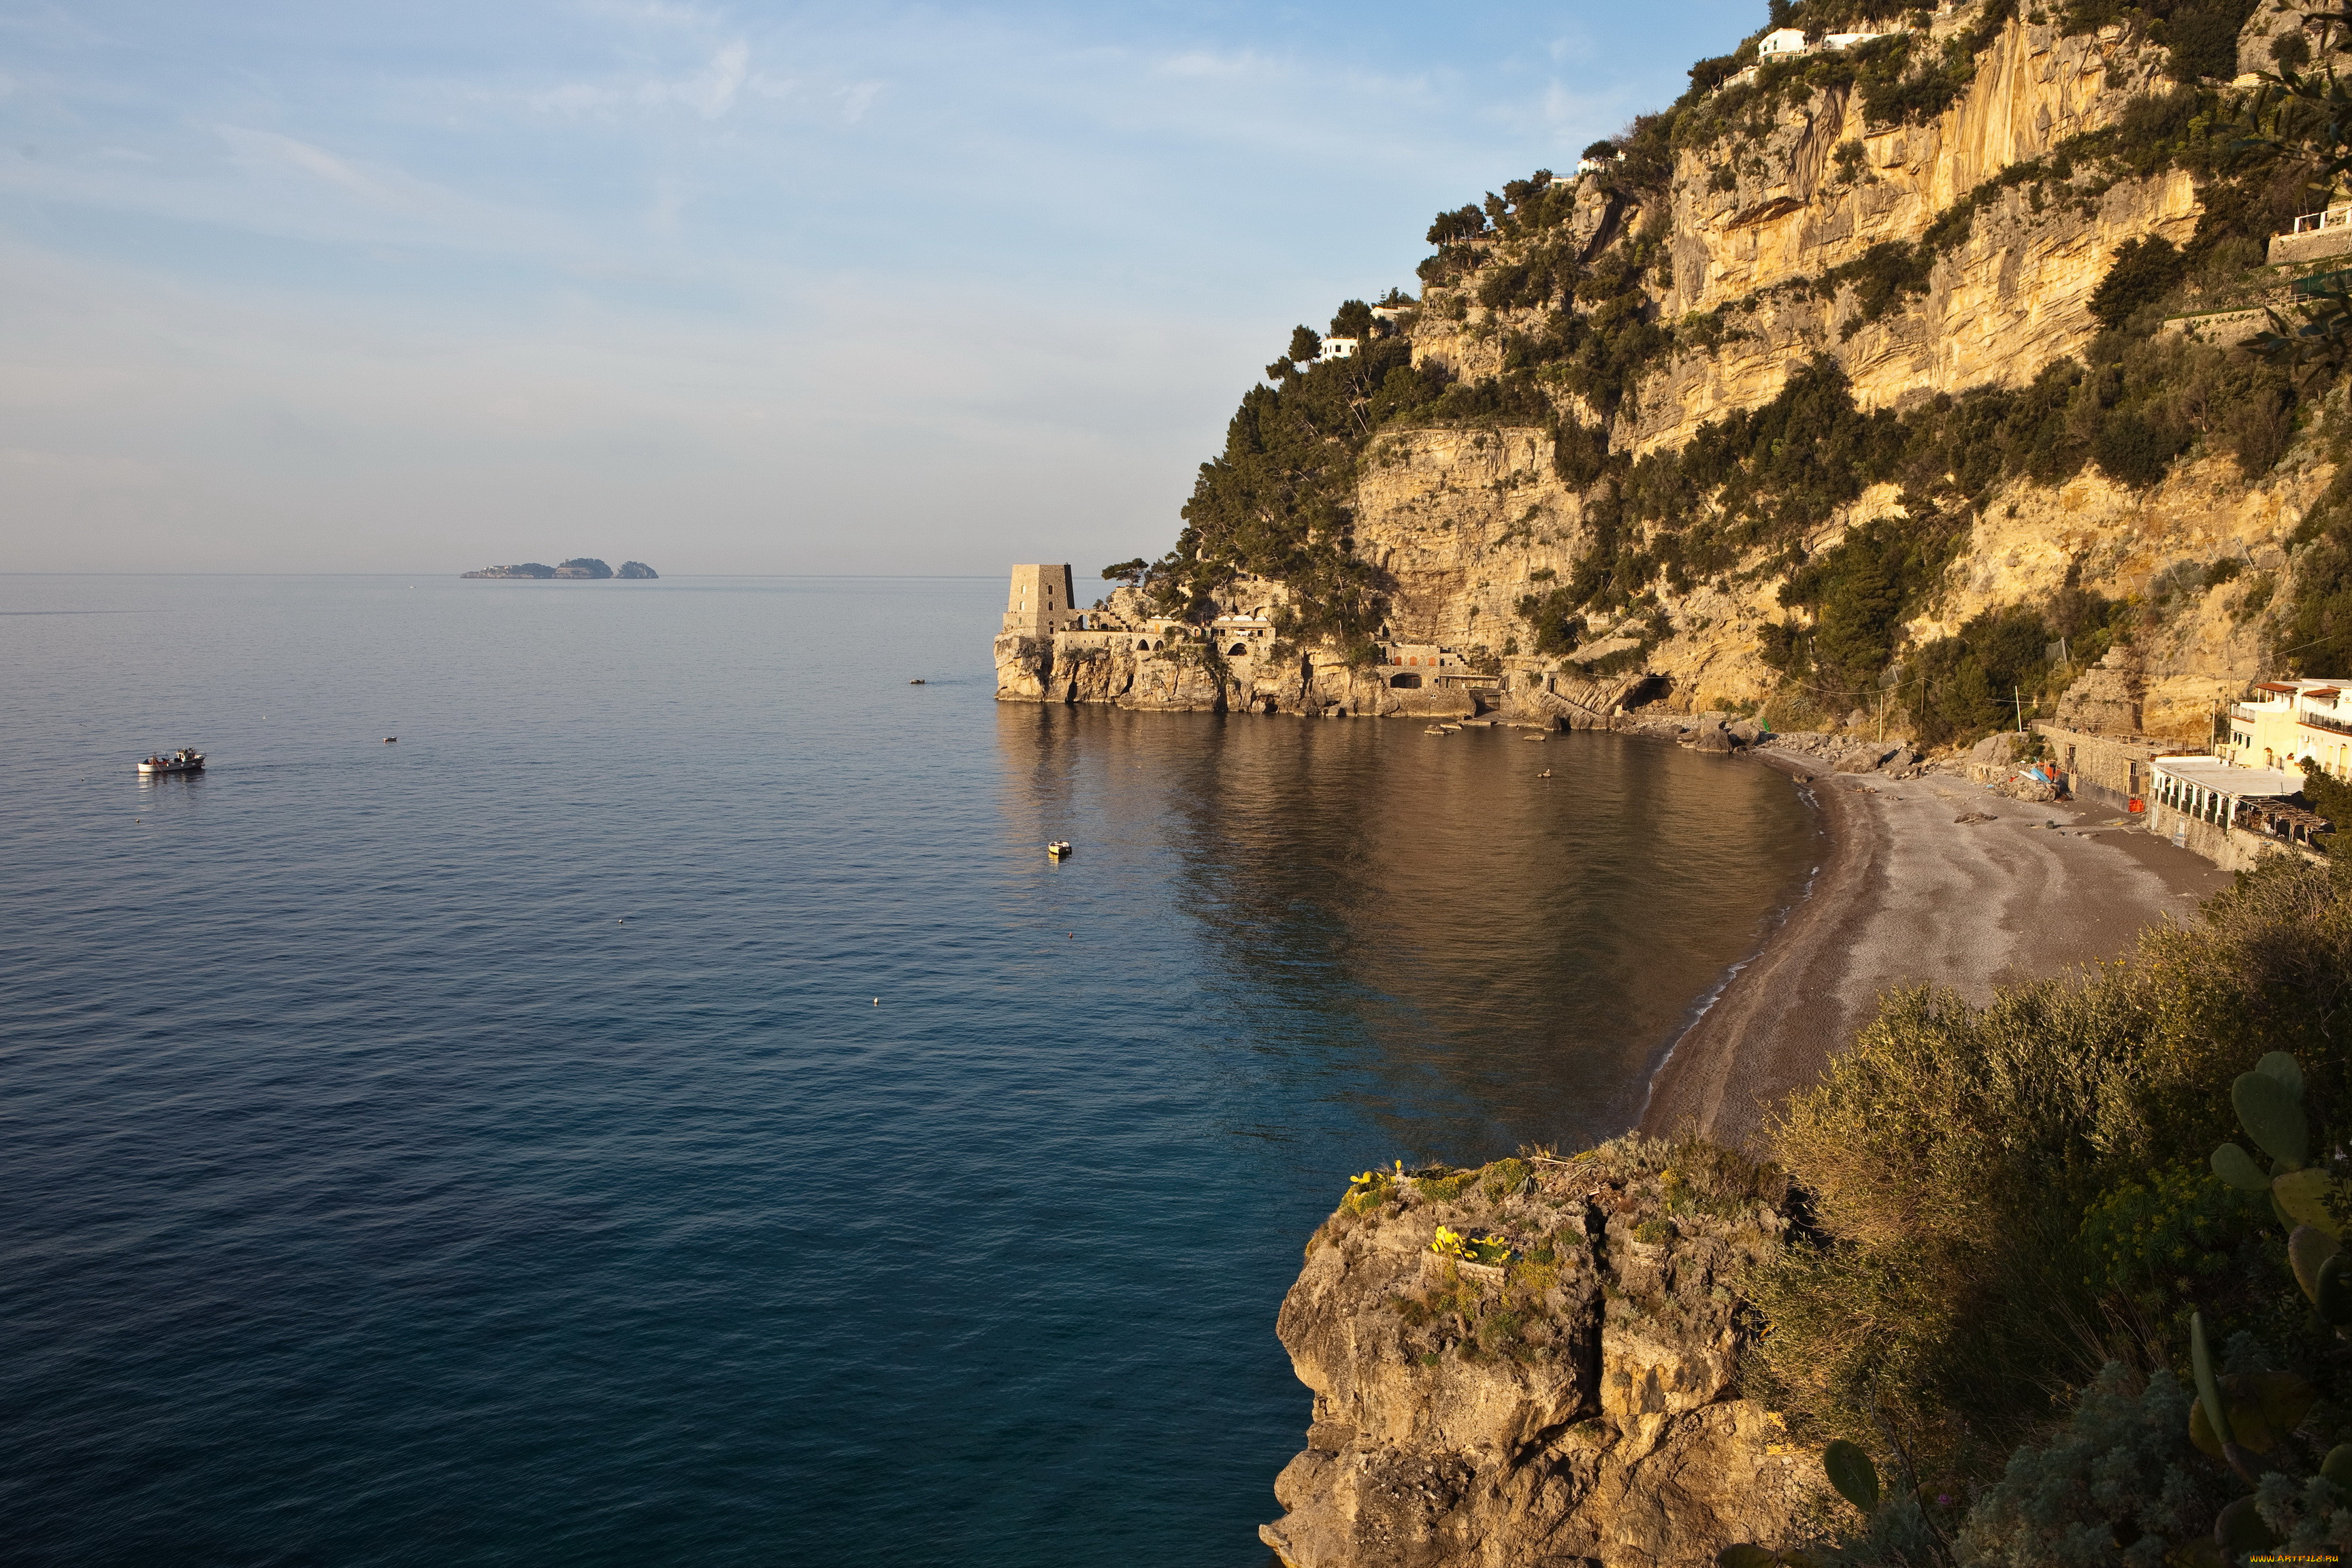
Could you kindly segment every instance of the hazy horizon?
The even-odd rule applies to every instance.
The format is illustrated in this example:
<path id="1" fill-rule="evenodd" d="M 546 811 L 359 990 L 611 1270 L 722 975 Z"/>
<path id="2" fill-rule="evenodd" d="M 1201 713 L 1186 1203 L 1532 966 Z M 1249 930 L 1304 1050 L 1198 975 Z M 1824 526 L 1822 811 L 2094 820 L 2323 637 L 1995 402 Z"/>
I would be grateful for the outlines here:
<path id="1" fill-rule="evenodd" d="M 1011 561 L 1101 563 L 1169 547 L 1197 464 L 1214 454 L 1237 398 L 1301 321 L 1320 328 L 1340 300 L 1412 287 L 1429 216 L 1543 166 L 1567 170 L 1584 144 L 1678 94 L 1688 65 L 1763 24 L 1761 3 L 1688 0 L 1647 11 L 1509 5 L 1439 24 L 1403 7 L 877 8 L 598 3 L 412 6 L 391 17 L 248 3 L 204 11 L 99 1 L 0 7 L 0 255 L 5 572 L 436 573 L 587 553 L 646 561 L 666 574 L 992 575 Z"/>

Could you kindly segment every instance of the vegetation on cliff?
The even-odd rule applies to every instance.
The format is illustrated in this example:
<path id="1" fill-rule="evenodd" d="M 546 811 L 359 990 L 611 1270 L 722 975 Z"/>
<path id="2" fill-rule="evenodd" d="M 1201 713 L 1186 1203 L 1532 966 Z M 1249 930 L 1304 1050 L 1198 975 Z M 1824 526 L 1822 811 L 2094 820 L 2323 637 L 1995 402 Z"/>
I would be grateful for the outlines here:
<path id="1" fill-rule="evenodd" d="M 1908 30 L 1853 47 L 1764 62 L 1750 83 L 1725 85 L 1757 58 L 1756 42 L 1693 68 L 1690 92 L 1588 151 L 1589 173 L 1567 181 L 1541 169 L 1433 220 L 1420 301 L 1391 292 L 1381 320 L 1351 300 L 1330 327 L 1361 344 L 1355 356 L 1318 362 L 1320 338 L 1304 327 L 1235 414 L 1223 454 L 1202 467 L 1176 548 L 1152 569 L 1152 592 L 1169 613 L 1209 615 L 1220 586 L 1243 572 L 1282 579 L 1291 589 L 1285 635 L 1363 655 L 1381 631 L 1394 584 L 1356 549 L 1358 492 L 1382 432 L 1451 426 L 1548 431 L 1556 478 L 1579 494 L 1580 554 L 1564 571 L 1532 574 L 1516 645 L 1568 660 L 1605 637 L 1609 663 L 1638 662 L 1677 628 L 1671 605 L 1699 589 L 1775 582 L 1786 618 L 1763 629 L 1757 653 L 1783 682 L 1770 711 L 1784 723 L 1832 720 L 1854 706 L 1899 705 L 1893 718 L 1929 742 L 1968 740 L 2164 616 L 2162 602 L 2063 595 L 1994 606 L 1941 637 L 1907 640 L 1988 506 L 2093 469 L 2135 490 L 2158 485 L 2185 457 L 2224 454 L 2250 482 L 2270 472 L 2333 385 L 2336 370 L 2160 334 L 2167 314 L 2227 305 L 2243 297 L 2265 237 L 2307 204 L 2317 161 L 2306 121 L 2271 112 L 2265 135 L 2248 135 L 2246 95 L 2225 87 L 2250 0 L 2074 0 L 2030 20 L 2162 47 L 2172 82 L 2125 102 L 2109 123 L 2003 169 L 1933 218 L 1918 235 L 1711 310 L 1667 321 L 1677 168 L 1713 163 L 1718 190 L 1791 107 L 1820 92 L 1857 92 L 1867 126 L 1930 121 L 1969 88 L 1985 50 L 2024 18 L 2009 0 L 1982 0 L 1942 39 Z M 2102 335 L 2021 385 L 1983 385 L 1900 408 L 1863 410 L 1828 348 L 1810 352 L 1768 403 L 1713 420 L 1676 449 L 1626 450 L 1641 385 L 1668 363 L 1739 340 L 1767 296 L 1827 303 L 1836 338 L 1913 307 L 1990 210 L 2093 214 L 2108 190 L 2170 169 L 2196 181 L 2201 216 L 2187 243 L 2146 237 L 2117 247 L 2090 304 Z M 2312 668 L 2351 653 L 2352 589 L 2352 504 L 2306 523 L 2307 559 L 2282 580 L 2280 660 Z M 1822 33 L 1917 20 L 1908 7 L 1868 0 L 1775 5 L 1772 23 Z M 1814 558 L 1803 542 L 1877 486 L 1894 486 L 1899 501 Z M 1433 324 L 1486 346 L 1486 368 L 1460 374 L 1412 345 Z M 1837 149 L 1838 180 L 1864 181 L 1860 142 Z M 2064 639 L 2066 660 L 2039 656 Z"/>
<path id="2" fill-rule="evenodd" d="M 2216 1145 L 2246 1138 L 2241 1077 L 2272 1051 L 2294 1056 L 2327 1215 L 2352 1213 L 2352 1166 L 2339 1150 L 2352 1075 L 2342 1037 L 2352 994 L 2352 868 L 2274 861 L 2209 903 L 2198 923 L 2147 931 L 2133 956 L 2074 984 L 2050 982 L 2005 991 L 1983 1008 L 1930 988 L 1894 994 L 1818 1088 L 1793 1100 L 1772 1132 L 1775 1153 L 1812 1205 L 1810 1230 L 1750 1284 L 1769 1325 L 1748 1355 L 1748 1387 L 1784 1412 L 1802 1439 L 1856 1441 L 1960 1506 L 1977 1499 L 1974 1563 L 2156 1561 L 2210 1530 L 2214 1508 L 2249 1488 L 2190 1447 L 2185 1400 L 2192 1313 L 2228 1351 L 2226 1372 L 2293 1375 L 2319 1395 L 2264 1441 L 2263 1467 L 2309 1476 L 2324 1452 L 2352 1436 L 2352 1349 L 2314 1309 L 2287 1258 L 2288 1227 L 2266 1198 L 2223 1182 Z M 2020 1479 L 2082 1470 L 2086 1446 L 2108 1454 L 2106 1491 L 2087 1500 L 2053 1481 L 2035 1506 Z M 2068 1557 L 2053 1538 L 2052 1500 L 2065 1529 L 2097 1524 L 2100 1544 Z"/>

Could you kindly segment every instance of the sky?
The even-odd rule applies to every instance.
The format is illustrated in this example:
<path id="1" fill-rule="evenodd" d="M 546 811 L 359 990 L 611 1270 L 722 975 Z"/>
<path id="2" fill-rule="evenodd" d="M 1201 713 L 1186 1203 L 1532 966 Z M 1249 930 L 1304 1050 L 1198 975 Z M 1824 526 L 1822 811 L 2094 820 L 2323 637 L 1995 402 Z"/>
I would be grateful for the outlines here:
<path id="1" fill-rule="evenodd" d="M 1763 0 L 1655 0 L 1655 4 L 797 5 L 645 0 L 421 0 L 392 5 L 0 0 L 0 572 L 438 572 L 586 554 L 680 573 L 991 574 L 1017 560 L 1101 563 L 1170 548 L 1199 464 L 1215 454 L 1236 402 L 1301 321 L 1321 329 L 1340 301 L 1413 287 L 1429 217 L 1540 167 L 1569 170 L 1584 145 L 1677 95 L 1690 64 L 1762 26 Z"/>

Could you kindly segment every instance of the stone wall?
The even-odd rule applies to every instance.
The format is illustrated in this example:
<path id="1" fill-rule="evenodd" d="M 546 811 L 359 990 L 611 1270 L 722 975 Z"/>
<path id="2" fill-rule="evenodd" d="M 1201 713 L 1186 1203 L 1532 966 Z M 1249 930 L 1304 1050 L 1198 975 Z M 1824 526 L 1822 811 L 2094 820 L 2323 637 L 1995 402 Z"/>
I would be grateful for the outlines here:
<path id="1" fill-rule="evenodd" d="M 2126 813 L 2135 798 L 2145 802 L 2151 777 L 2149 761 L 2158 754 L 2179 754 L 2179 744 L 2146 737 L 2105 735 L 2068 729 L 2049 721 L 2037 721 L 2032 730 L 2043 738 L 2051 762 L 2063 772 L 2069 792 L 2082 800 Z"/>
<path id="2" fill-rule="evenodd" d="M 2152 800 L 2148 803 L 2147 830 L 2193 852 L 2227 872 L 2250 870 L 2273 856 L 2294 856 L 2323 864 L 2324 856 L 2241 827 L 2227 827 L 2177 810 Z"/>

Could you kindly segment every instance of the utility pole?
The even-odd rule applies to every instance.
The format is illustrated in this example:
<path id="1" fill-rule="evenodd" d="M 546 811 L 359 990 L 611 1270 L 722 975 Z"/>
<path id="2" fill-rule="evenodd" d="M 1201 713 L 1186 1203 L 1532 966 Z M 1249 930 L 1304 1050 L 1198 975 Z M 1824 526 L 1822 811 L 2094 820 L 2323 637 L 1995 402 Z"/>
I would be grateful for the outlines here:
<path id="1" fill-rule="evenodd" d="M 2017 710 L 2017 722 L 2016 726 L 2018 732 L 2022 733 L 2024 729 L 2022 720 L 2021 699 L 2021 689 L 2013 685 L 2013 697 Z"/>

